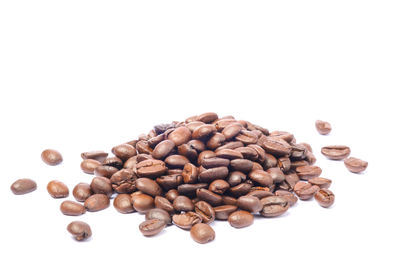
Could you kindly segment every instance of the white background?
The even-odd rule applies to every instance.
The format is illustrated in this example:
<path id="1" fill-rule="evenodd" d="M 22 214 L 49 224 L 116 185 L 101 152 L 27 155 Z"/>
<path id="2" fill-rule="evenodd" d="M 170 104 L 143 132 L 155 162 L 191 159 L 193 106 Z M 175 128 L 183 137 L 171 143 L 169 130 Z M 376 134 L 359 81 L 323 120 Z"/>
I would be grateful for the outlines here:
<path id="1" fill-rule="evenodd" d="M 0 181 L 1 215 L 0 226 L 0 266 L 88 266 L 155 265 L 202 266 L 213 264 L 252 266 L 399 266 L 398 247 L 399 233 L 398 204 L 399 98 L 396 94 L 400 87 L 400 1 L 216 1 L 1 1 L 0 5 L 0 62 L 1 174 Z M 53 179 L 63 180 L 71 189 L 80 181 L 90 182 L 91 176 L 82 173 L 79 167 L 81 152 L 98 149 L 109 150 L 114 146 L 148 132 L 154 124 L 178 120 L 208 111 L 248 120 L 272 130 L 286 130 L 294 133 L 298 141 L 309 142 L 314 148 L 318 165 L 324 169 L 321 176 L 333 179 L 332 189 L 336 195 L 336 203 L 331 209 L 323 209 L 314 201 L 300 202 L 283 217 L 272 219 L 256 219 L 253 226 L 238 231 L 225 222 L 215 222 L 216 240 L 206 245 L 200 245 L 191 240 L 189 232 L 170 226 L 156 237 L 144 238 L 137 227 L 144 218 L 139 214 L 122 215 L 111 208 L 97 213 L 88 213 L 78 218 L 63 216 L 59 210 L 60 200 L 53 200 L 46 191 L 46 184 Z M 342 162 L 327 161 L 319 152 L 322 145 L 345 144 L 351 147 L 353 156 L 367 160 L 370 166 L 363 175 L 349 173 Z M 92 226 L 93 236 L 89 242 L 76 243 L 66 230 L 67 224 L 74 219 L 84 220 Z M 26 176 L 37 181 L 38 190 L 25 196 L 14 196 L 9 188 L 13 181 Z M 62 152 L 65 161 L 59 166 L 49 167 L 40 160 L 40 152 L 46 148 L 54 148 Z M 331 121 L 333 129 L 329 136 L 320 136 L 313 127 L 316 119 Z"/>

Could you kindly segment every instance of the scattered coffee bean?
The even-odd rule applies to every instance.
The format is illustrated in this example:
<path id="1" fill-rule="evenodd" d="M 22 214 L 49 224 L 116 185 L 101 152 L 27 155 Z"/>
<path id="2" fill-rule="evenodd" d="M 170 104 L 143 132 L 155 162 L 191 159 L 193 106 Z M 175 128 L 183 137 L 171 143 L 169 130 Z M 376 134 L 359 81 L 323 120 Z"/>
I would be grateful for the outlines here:
<path id="1" fill-rule="evenodd" d="M 330 146 L 326 146 L 321 149 L 321 153 L 329 159 L 336 160 L 340 160 L 344 159 L 348 157 L 351 151 L 349 147 L 342 145 L 334 145 Z"/>
<path id="2" fill-rule="evenodd" d="M 43 151 L 41 155 L 42 160 L 47 164 L 53 166 L 60 164 L 63 160 L 62 156 L 58 151 L 51 149 L 47 149 Z"/>
<path id="3" fill-rule="evenodd" d="M 272 196 L 264 198 L 261 201 L 262 206 L 262 210 L 260 212 L 261 215 L 268 218 L 272 217 L 276 217 L 281 215 L 287 211 L 290 205 L 289 204 L 286 198 L 278 196 Z"/>
<path id="4" fill-rule="evenodd" d="M 135 211 L 133 207 L 131 196 L 128 194 L 120 194 L 114 199 L 113 204 L 113 205 L 117 211 L 124 214 L 131 213 Z"/>
<path id="5" fill-rule="evenodd" d="M 94 212 L 102 210 L 108 208 L 110 203 L 108 196 L 103 194 L 93 194 L 95 195 L 91 195 L 89 198 L 88 197 L 84 203 L 85 208 L 89 211 L 92 212 Z"/>
<path id="6" fill-rule="evenodd" d="M 327 208 L 331 206 L 334 202 L 335 197 L 333 193 L 330 190 L 326 189 L 321 189 L 315 193 L 314 197 L 319 204 L 323 207 Z"/>
<path id="7" fill-rule="evenodd" d="M 54 198 L 63 198 L 68 196 L 69 195 L 69 191 L 67 186 L 63 183 L 60 181 L 54 180 L 50 182 L 49 182 L 47 186 L 47 190 L 50 195 Z"/>
<path id="8" fill-rule="evenodd" d="M 17 179 L 11 186 L 11 191 L 16 195 L 20 195 L 29 193 L 36 190 L 37 187 L 36 182 L 30 179 Z"/>
<path id="9" fill-rule="evenodd" d="M 189 211 L 191 212 L 181 213 L 183 214 L 177 214 L 173 215 L 172 219 L 174 224 L 183 229 L 187 230 L 192 228 L 192 226 L 198 223 L 201 223 L 202 219 L 201 218 L 197 213 L 193 212 Z"/>
<path id="10" fill-rule="evenodd" d="M 64 215 L 75 216 L 81 215 L 85 213 L 86 211 L 85 207 L 81 204 L 73 201 L 68 200 L 61 202 L 60 209 L 61 211 Z"/>
<path id="11" fill-rule="evenodd" d="M 344 159 L 344 163 L 347 169 L 352 172 L 355 173 L 359 173 L 365 171 L 368 166 L 368 162 L 362 160 L 357 158 L 351 157 Z"/>
<path id="12" fill-rule="evenodd" d="M 80 202 L 83 202 L 93 194 L 93 193 L 89 184 L 85 183 L 80 183 L 76 185 L 73 190 L 73 195 L 76 200 Z"/>
<path id="13" fill-rule="evenodd" d="M 325 121 L 317 120 L 315 123 L 316 128 L 319 133 L 323 135 L 326 135 L 330 133 L 331 131 L 331 127 L 330 123 Z"/>
<path id="14" fill-rule="evenodd" d="M 166 225 L 168 225 L 172 223 L 172 221 L 171 217 L 169 213 L 163 209 L 157 208 L 155 208 L 150 210 L 146 213 L 145 218 L 146 220 L 157 219 L 165 222 Z"/>
<path id="15" fill-rule="evenodd" d="M 254 218 L 254 216 L 250 213 L 246 211 L 240 210 L 234 212 L 229 215 L 228 220 L 231 226 L 237 228 L 241 228 L 249 226 L 252 224 L 253 224 Z"/>
<path id="16" fill-rule="evenodd" d="M 200 223 L 196 224 L 191 228 L 190 233 L 193 240 L 201 244 L 204 244 L 213 241 L 215 238 L 215 232 L 212 228 L 212 227 L 207 224 L 203 223 Z"/>
<path id="17" fill-rule="evenodd" d="M 149 219 L 151 220 L 147 220 L 140 224 L 139 227 L 140 230 L 144 236 L 153 236 L 159 233 L 165 228 L 166 224 L 163 220 L 155 219 Z"/>
<path id="18" fill-rule="evenodd" d="M 109 154 L 103 151 L 88 151 L 90 152 L 85 152 L 81 153 L 81 155 L 82 159 L 86 160 L 87 159 L 92 159 L 100 162 L 102 163 L 107 157 L 108 155 Z"/>
<path id="19" fill-rule="evenodd" d="M 77 241 L 82 241 L 87 239 L 91 237 L 92 233 L 90 226 L 86 223 L 81 221 L 72 221 L 67 227 L 68 232 L 70 232 Z"/>
<path id="20" fill-rule="evenodd" d="M 95 169 L 102 164 L 99 161 L 91 159 L 86 159 L 84 160 L 83 160 L 80 166 L 83 171 L 88 174 L 94 174 Z"/>
<path id="21" fill-rule="evenodd" d="M 96 194 L 103 194 L 108 196 L 109 197 L 112 195 L 113 191 L 111 184 L 111 182 L 108 178 L 102 177 L 94 177 L 90 185 L 92 191 Z"/>

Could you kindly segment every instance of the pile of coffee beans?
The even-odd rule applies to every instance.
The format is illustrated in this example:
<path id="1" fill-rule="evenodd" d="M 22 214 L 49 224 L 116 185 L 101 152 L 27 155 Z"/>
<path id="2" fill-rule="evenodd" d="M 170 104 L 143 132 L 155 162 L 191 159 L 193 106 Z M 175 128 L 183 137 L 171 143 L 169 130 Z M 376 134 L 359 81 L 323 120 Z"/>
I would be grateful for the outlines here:
<path id="1" fill-rule="evenodd" d="M 293 134 L 283 131 L 271 131 L 248 121 L 238 120 L 231 116 L 219 118 L 217 114 L 211 112 L 188 118 L 183 122 L 156 125 L 148 134 L 141 135 L 136 139 L 112 148 L 113 156 L 103 151 L 91 151 L 80 154 L 83 160 L 80 166 L 83 172 L 95 175 L 90 183 L 79 183 L 73 189 L 72 194 L 76 201 L 67 200 L 61 203 L 60 209 L 63 214 L 70 216 L 78 216 L 87 212 L 95 212 L 108 208 L 112 198 L 114 208 L 119 212 L 125 214 L 137 212 L 145 215 L 145 221 L 139 225 L 140 232 L 145 236 L 154 236 L 171 224 L 188 231 L 195 242 L 204 244 L 215 239 L 215 232 L 211 226 L 214 220 L 227 220 L 232 227 L 241 228 L 249 226 L 253 223 L 255 214 L 270 218 L 282 215 L 300 199 L 305 200 L 313 198 L 323 207 L 328 208 L 334 203 L 335 195 L 328 189 L 333 181 L 327 178 L 320 177 L 322 169 L 315 165 L 316 159 L 309 144 L 297 142 Z M 79 241 L 89 238 L 92 234 L 89 224 L 79 221 L 74 221 L 68 225 L 67 230 Z M 322 154 L 331 159 L 345 159 L 351 153 L 347 146 L 327 146 L 322 149 Z M 69 194 L 68 187 L 60 181 L 50 181 L 46 189 L 53 198 L 66 198 Z M 36 183 L 28 179 L 19 179 L 10 187 L 15 194 L 23 194 L 36 190 Z M 50 165 L 61 164 L 62 158 L 60 153 L 54 150 L 47 150 L 42 153 L 43 160 Z M 364 171 L 368 163 L 354 158 L 347 158 L 345 162 L 346 167 L 355 172 Z M 316 125 L 320 134 L 328 134 L 332 128 L 328 122 L 317 121 Z"/>

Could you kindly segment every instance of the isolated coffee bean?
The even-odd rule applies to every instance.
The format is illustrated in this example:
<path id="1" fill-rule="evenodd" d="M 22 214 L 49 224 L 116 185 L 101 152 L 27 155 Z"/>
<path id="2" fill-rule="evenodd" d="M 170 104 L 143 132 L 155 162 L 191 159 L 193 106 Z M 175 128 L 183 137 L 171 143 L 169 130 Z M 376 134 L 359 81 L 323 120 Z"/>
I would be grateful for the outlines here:
<path id="1" fill-rule="evenodd" d="M 210 123 L 218 119 L 218 115 L 216 113 L 212 112 L 209 112 L 202 114 L 198 116 L 196 120 L 199 121 L 203 122 L 204 123 Z"/>
<path id="2" fill-rule="evenodd" d="M 188 230 L 192 228 L 192 226 L 198 223 L 201 223 L 202 219 L 201 218 L 197 213 L 191 211 L 189 212 L 178 214 L 173 215 L 172 219 L 174 224 L 179 227 L 183 229 Z"/>
<path id="3" fill-rule="evenodd" d="M 330 179 L 320 177 L 316 177 L 308 180 L 309 183 L 313 185 L 317 185 L 318 187 L 322 189 L 323 188 L 329 188 L 332 182 Z"/>
<path id="4" fill-rule="evenodd" d="M 88 197 L 84 203 L 85 208 L 89 211 L 92 212 L 100 211 L 109 207 L 110 201 L 108 197 L 106 195 L 102 194 L 93 194 L 95 195 L 91 195 L 89 198 Z"/>
<path id="5" fill-rule="evenodd" d="M 175 147 L 175 143 L 173 141 L 169 140 L 165 140 L 157 144 L 152 153 L 153 158 L 158 159 L 162 159 L 168 155 L 174 148 Z"/>
<path id="6" fill-rule="evenodd" d="M 128 144 L 122 144 L 112 148 L 112 152 L 115 156 L 123 161 L 125 161 L 134 156 L 137 155 L 137 151 L 136 150 L 132 145 Z"/>
<path id="7" fill-rule="evenodd" d="M 92 190 L 95 194 L 103 194 L 108 196 L 106 197 L 110 197 L 112 195 L 113 191 L 111 184 L 111 182 L 108 178 L 102 177 L 94 177 L 91 182 L 90 186 Z"/>
<path id="8" fill-rule="evenodd" d="M 301 181 L 299 181 L 294 187 L 294 191 L 298 197 L 302 200 L 306 200 L 311 199 L 314 195 L 319 189 L 319 187 L 315 185 L 313 185 L 307 182 Z"/>
<path id="9" fill-rule="evenodd" d="M 11 186 L 11 191 L 16 195 L 20 195 L 29 193 L 36 190 L 37 187 L 36 182 L 30 179 L 17 179 Z"/>
<path id="10" fill-rule="evenodd" d="M 218 220 L 227 220 L 230 214 L 237 210 L 239 208 L 235 205 L 220 205 L 222 206 L 218 206 L 214 207 L 215 217 Z"/>
<path id="11" fill-rule="evenodd" d="M 197 201 L 195 205 L 195 212 L 201 217 L 202 221 L 202 222 L 207 224 L 213 222 L 215 219 L 215 212 L 212 206 L 206 202 L 204 201 Z"/>
<path id="12" fill-rule="evenodd" d="M 94 174 L 95 169 L 102 164 L 99 161 L 91 159 L 87 159 L 82 161 L 80 166 L 82 170 L 86 173 L 90 174 Z"/>
<path id="13" fill-rule="evenodd" d="M 102 163 L 107 157 L 108 155 L 109 154 L 103 151 L 88 151 L 90 152 L 85 152 L 81 153 L 81 155 L 82 159 L 86 160 L 87 159 L 92 159 L 100 162 Z"/>
<path id="14" fill-rule="evenodd" d="M 238 198 L 237 204 L 239 208 L 250 212 L 253 213 L 259 212 L 263 207 L 260 200 L 256 197 L 252 196 L 242 196 Z"/>
<path id="15" fill-rule="evenodd" d="M 153 180 L 148 178 L 140 178 L 136 180 L 136 188 L 142 192 L 149 195 L 155 197 L 153 196 L 161 195 L 162 191 L 161 187 Z"/>
<path id="16" fill-rule="evenodd" d="M 146 213 L 145 218 L 146 220 L 157 219 L 162 221 L 167 225 L 171 224 L 172 222 L 172 220 L 170 214 L 166 211 L 162 209 L 158 208 L 155 208 L 150 210 Z"/>
<path id="17" fill-rule="evenodd" d="M 298 175 L 300 179 L 304 180 L 308 180 L 315 177 L 320 177 L 318 176 L 322 173 L 322 169 L 320 167 L 316 166 L 312 166 L 306 165 L 308 166 L 301 166 L 296 168 L 297 175 Z"/>
<path id="18" fill-rule="evenodd" d="M 326 189 L 321 189 L 315 193 L 314 197 L 319 204 L 323 207 L 327 208 L 331 206 L 334 202 L 335 197 L 333 193 L 330 190 Z"/>
<path id="19" fill-rule="evenodd" d="M 248 211 L 240 210 L 238 211 L 236 211 L 230 214 L 228 218 L 228 221 L 232 227 L 239 228 L 241 228 L 249 226 L 252 224 L 253 224 L 254 218 L 254 216 L 250 213 Z"/>
<path id="20" fill-rule="evenodd" d="M 183 127 L 179 127 L 174 130 L 168 135 L 168 139 L 175 143 L 175 146 L 179 146 L 183 144 L 188 142 L 190 139 L 192 134 L 190 130 L 186 127 L 182 126 Z"/>
<path id="21" fill-rule="evenodd" d="M 69 191 L 67 186 L 63 183 L 60 181 L 54 180 L 50 182 L 49 182 L 47 186 L 47 190 L 50 195 L 54 198 L 63 198 L 68 196 L 69 195 Z"/>
<path id="22" fill-rule="evenodd" d="M 316 128 L 319 133 L 323 135 L 329 134 L 331 130 L 331 126 L 329 122 L 319 120 L 318 119 L 315 123 Z"/>
<path id="23" fill-rule="evenodd" d="M 281 215 L 287 211 L 289 207 L 289 204 L 286 198 L 278 196 L 272 196 L 264 198 L 260 201 L 263 207 L 260 213 L 263 217 L 276 217 Z"/>
<path id="24" fill-rule="evenodd" d="M 212 227 L 207 224 L 201 223 L 197 223 L 199 224 L 196 224 L 191 228 L 190 233 L 193 240 L 201 244 L 204 244 L 213 241 L 215 238 L 215 232 L 212 228 Z"/>
<path id="25" fill-rule="evenodd" d="M 175 212 L 174 208 L 171 202 L 167 198 L 159 196 L 156 196 L 154 199 L 154 204 L 156 208 L 165 210 L 166 212 L 171 213 Z"/>
<path id="26" fill-rule="evenodd" d="M 229 183 L 224 180 L 220 179 L 216 180 L 215 180 L 211 183 L 210 184 L 208 189 L 212 192 L 222 195 L 225 191 L 229 189 L 230 186 Z"/>
<path id="27" fill-rule="evenodd" d="M 75 216 L 81 215 L 85 213 L 86 211 L 85 207 L 81 204 L 73 201 L 68 200 L 61 202 L 60 209 L 61 211 L 64 215 Z"/>
<path id="28" fill-rule="evenodd" d="M 73 190 L 73 195 L 76 200 L 80 202 L 83 202 L 93 194 L 93 193 L 89 184 L 85 183 L 80 183 L 76 185 Z"/>
<path id="29" fill-rule="evenodd" d="M 354 173 L 359 173 L 365 171 L 365 170 L 368 166 L 368 162 L 362 160 L 357 158 L 351 157 L 348 158 L 344 160 L 344 162 L 345 165 L 348 170 Z"/>
<path id="30" fill-rule="evenodd" d="M 132 200 L 134 209 L 140 213 L 145 213 L 149 210 L 155 207 L 154 202 L 154 198 L 146 194 L 141 193 L 132 198 Z"/>
<path id="31" fill-rule="evenodd" d="M 91 237 L 92 233 L 90 226 L 86 223 L 81 221 L 72 221 L 67 227 L 68 232 L 70 232 L 77 241 L 82 241 L 87 239 Z"/>
<path id="32" fill-rule="evenodd" d="M 131 213 L 135 211 L 133 207 L 131 196 L 128 194 L 118 194 L 114 200 L 113 203 L 114 208 L 119 212 L 124 214 Z"/>
<path id="33" fill-rule="evenodd" d="M 157 219 L 151 219 L 143 222 L 139 225 L 139 229 L 145 237 L 146 236 L 153 236 L 159 233 L 165 228 L 166 224 L 164 221 Z"/>
<path id="34" fill-rule="evenodd" d="M 58 151 L 51 149 L 47 149 L 43 151 L 41 155 L 42 160 L 47 164 L 51 166 L 54 166 L 60 164 L 63 160 L 62 156 Z"/>
<path id="35" fill-rule="evenodd" d="M 334 145 L 330 146 L 326 146 L 321 149 L 321 153 L 329 159 L 336 160 L 341 160 L 347 158 L 350 154 L 351 151 L 349 147 L 342 145 Z"/>

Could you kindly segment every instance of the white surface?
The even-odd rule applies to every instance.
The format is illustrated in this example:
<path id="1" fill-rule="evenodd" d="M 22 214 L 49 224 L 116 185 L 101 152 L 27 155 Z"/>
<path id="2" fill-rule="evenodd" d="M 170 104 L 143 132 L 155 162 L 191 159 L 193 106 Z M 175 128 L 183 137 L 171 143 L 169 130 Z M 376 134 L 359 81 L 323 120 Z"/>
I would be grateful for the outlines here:
<path id="1" fill-rule="evenodd" d="M 394 91 L 399 90 L 400 56 L 400 7 L 397 1 L 213 1 L 0 1 L 0 69 L 1 163 L 0 196 L 1 266 L 93 266 L 148 265 L 202 266 L 213 263 L 249 266 L 377 266 L 399 266 L 398 249 L 399 232 L 398 205 L 398 125 L 399 103 Z M 80 217 L 64 217 L 59 210 L 60 200 L 54 200 L 46 193 L 46 183 L 53 179 L 61 179 L 72 189 L 77 182 L 92 180 L 90 176 L 82 173 L 79 168 L 81 152 L 96 149 L 110 150 L 112 146 L 129 140 L 149 131 L 154 124 L 182 119 L 208 111 L 249 120 L 273 130 L 287 130 L 294 133 L 298 141 L 309 142 L 313 147 L 324 176 L 333 179 L 332 189 L 336 195 L 336 203 L 331 209 L 323 209 L 314 201 L 300 202 L 284 216 L 274 219 L 257 219 L 252 227 L 236 230 L 223 221 L 213 224 L 216 234 L 215 242 L 202 246 L 191 240 L 189 232 L 170 226 L 160 236 L 144 238 L 137 229 L 144 217 L 137 214 L 123 215 L 116 212 L 113 207 L 99 213 L 88 213 Z M 365 174 L 357 175 L 349 173 L 341 162 L 327 161 L 318 151 L 322 145 L 345 144 L 351 147 L 353 156 L 367 160 L 370 164 Z M 76 219 L 86 221 L 92 226 L 93 236 L 90 242 L 76 243 L 66 230 L 67 223 Z M 28 195 L 14 196 L 9 189 L 12 181 L 28 176 L 38 182 L 38 190 Z M 41 162 L 40 153 L 44 148 L 55 148 L 62 152 L 65 161 L 60 166 L 50 167 Z M 313 127 L 316 118 L 330 121 L 334 129 L 329 136 L 320 136 Z"/>

